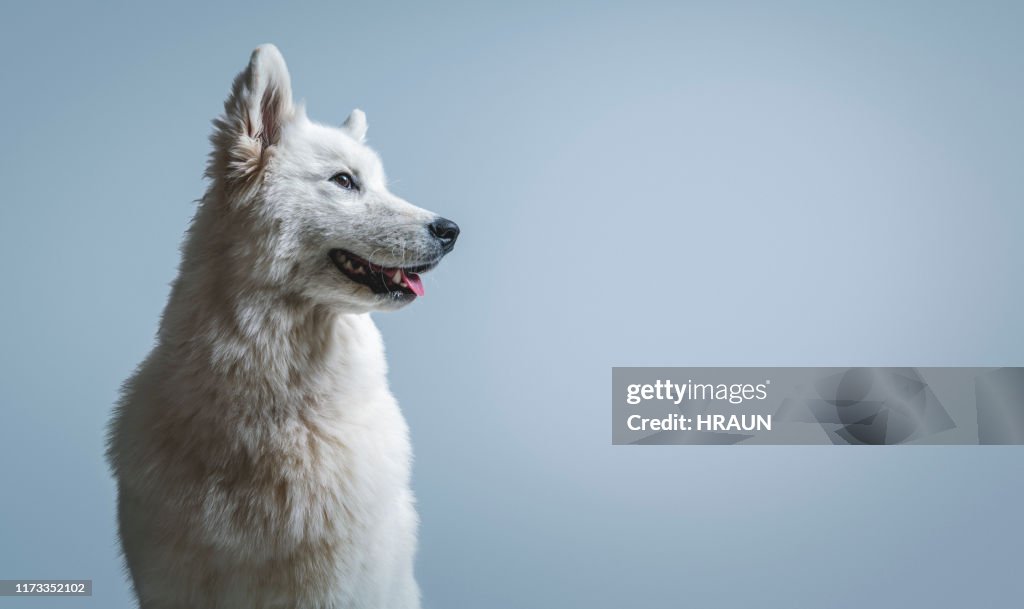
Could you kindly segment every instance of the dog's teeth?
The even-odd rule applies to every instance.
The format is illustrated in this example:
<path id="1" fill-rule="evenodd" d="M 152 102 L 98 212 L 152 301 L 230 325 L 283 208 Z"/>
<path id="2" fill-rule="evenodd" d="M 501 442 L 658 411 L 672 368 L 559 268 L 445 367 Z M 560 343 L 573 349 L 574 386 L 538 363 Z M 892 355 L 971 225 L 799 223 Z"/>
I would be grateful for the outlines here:
<path id="1" fill-rule="evenodd" d="M 392 277 L 394 283 L 398 284 L 402 283 L 402 271 L 397 269 Z"/>

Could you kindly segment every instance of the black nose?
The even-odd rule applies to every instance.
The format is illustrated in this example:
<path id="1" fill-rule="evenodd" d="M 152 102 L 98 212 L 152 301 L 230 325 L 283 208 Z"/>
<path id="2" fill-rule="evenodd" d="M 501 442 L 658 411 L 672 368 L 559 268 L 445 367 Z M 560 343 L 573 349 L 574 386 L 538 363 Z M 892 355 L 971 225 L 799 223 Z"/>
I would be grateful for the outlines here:
<path id="1" fill-rule="evenodd" d="M 458 225 L 454 222 L 445 218 L 439 217 L 427 226 L 431 234 L 440 241 L 445 252 L 450 251 L 454 246 L 456 240 L 460 232 Z"/>

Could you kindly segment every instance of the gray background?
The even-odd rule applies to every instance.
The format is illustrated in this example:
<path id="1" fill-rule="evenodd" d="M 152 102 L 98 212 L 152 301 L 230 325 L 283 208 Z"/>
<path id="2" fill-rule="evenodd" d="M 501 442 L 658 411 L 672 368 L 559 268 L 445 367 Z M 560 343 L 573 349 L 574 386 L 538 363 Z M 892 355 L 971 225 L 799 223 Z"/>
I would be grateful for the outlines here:
<path id="1" fill-rule="evenodd" d="M 0 577 L 93 578 L 94 597 L 61 601 L 61 607 L 129 607 L 113 534 L 113 487 L 101 457 L 104 425 L 119 384 L 147 351 L 176 266 L 179 241 L 199 195 L 210 121 L 253 46 L 271 40 L 281 47 L 312 117 L 338 124 L 356 104 L 369 113 L 371 142 L 382 152 L 397 193 L 459 221 L 465 233 L 451 259 L 426 278 L 427 297 L 403 312 L 378 317 L 390 349 L 393 386 L 410 420 L 417 456 L 415 479 L 423 521 L 418 571 L 428 607 L 559 608 L 684 607 L 1017 607 L 1020 603 L 1024 455 L 1017 447 L 612 447 L 607 420 L 611 365 L 1021 365 L 1021 303 L 1024 43 L 1020 3 L 707 3 L 309 4 L 248 2 L 232 4 L 6 3 L 0 26 L 0 136 L 0 253 L 4 270 L 0 317 L 0 463 Z"/>

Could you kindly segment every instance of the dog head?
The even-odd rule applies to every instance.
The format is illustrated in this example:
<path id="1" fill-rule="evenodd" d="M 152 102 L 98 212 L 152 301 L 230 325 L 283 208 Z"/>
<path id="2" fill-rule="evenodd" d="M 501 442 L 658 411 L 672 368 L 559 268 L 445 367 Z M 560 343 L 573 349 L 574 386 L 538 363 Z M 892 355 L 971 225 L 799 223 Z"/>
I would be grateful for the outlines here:
<path id="1" fill-rule="evenodd" d="M 355 109 L 341 127 L 330 127 L 307 119 L 304 109 L 293 102 L 289 75 L 284 59 L 273 45 L 264 45 L 255 50 L 246 69 L 236 78 L 223 115 L 214 122 L 213 149 L 207 171 L 219 206 L 216 222 L 232 277 L 243 276 L 250 286 L 299 295 L 347 312 L 397 309 L 425 293 L 419 274 L 432 269 L 453 247 L 460 231 L 456 223 L 406 202 L 389 191 L 380 157 L 366 145 L 367 120 L 363 112 Z"/>

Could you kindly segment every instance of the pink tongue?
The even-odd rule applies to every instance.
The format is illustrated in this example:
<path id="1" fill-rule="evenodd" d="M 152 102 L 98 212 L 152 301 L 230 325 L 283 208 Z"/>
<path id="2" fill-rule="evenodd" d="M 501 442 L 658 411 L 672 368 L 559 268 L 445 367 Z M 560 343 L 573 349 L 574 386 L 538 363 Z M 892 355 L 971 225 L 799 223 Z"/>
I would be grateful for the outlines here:
<path id="1" fill-rule="evenodd" d="M 423 296 L 425 292 L 423 285 L 419 276 L 414 273 L 403 272 L 406 284 L 417 296 Z"/>

